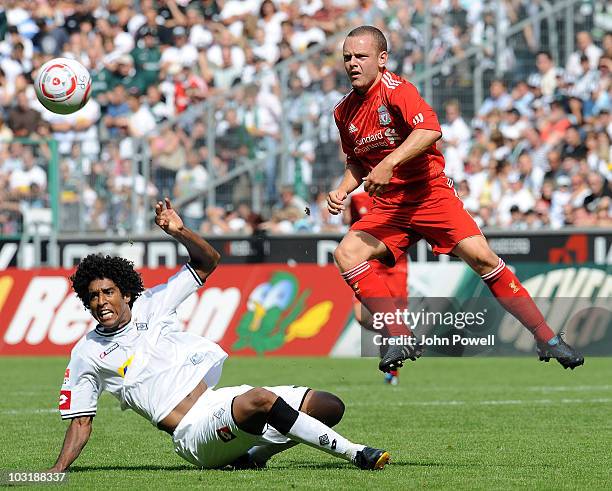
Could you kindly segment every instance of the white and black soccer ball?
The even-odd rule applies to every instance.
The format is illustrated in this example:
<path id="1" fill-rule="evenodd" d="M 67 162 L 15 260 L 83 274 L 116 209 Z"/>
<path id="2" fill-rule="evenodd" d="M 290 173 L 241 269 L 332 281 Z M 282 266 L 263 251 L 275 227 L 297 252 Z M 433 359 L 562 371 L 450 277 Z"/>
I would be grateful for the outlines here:
<path id="1" fill-rule="evenodd" d="M 38 99 L 45 108 L 57 114 L 71 114 L 82 108 L 89 100 L 91 85 L 91 78 L 89 72 L 82 64 L 75 60 L 64 58 L 56 58 L 47 62 L 40 68 L 35 81 L 35 89 Z"/>

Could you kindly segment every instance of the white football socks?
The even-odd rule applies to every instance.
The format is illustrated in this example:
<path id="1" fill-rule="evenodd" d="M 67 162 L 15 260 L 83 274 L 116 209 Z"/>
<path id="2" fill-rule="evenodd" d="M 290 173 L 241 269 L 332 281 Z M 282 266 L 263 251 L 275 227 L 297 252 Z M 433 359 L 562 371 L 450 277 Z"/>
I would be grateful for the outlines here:
<path id="1" fill-rule="evenodd" d="M 353 443 L 320 421 L 302 412 L 299 412 L 297 419 L 286 435 L 293 440 L 313 447 L 349 461 L 353 460 L 357 452 L 363 449 L 365 445 L 361 445 Z"/>

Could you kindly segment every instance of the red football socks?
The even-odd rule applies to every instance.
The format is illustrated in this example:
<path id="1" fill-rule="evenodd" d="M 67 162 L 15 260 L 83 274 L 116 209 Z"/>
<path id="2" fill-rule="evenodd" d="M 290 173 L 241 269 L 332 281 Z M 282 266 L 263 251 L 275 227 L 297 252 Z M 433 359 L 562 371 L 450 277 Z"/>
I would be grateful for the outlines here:
<path id="1" fill-rule="evenodd" d="M 342 274 L 342 277 L 353 290 L 358 300 L 374 315 L 378 313 L 395 315 L 398 310 L 398 306 L 394 300 L 388 288 L 384 282 L 372 268 L 368 262 L 365 261 Z M 405 335 L 412 336 L 412 331 L 397 318 L 392 322 L 385 322 L 385 326 L 380 330 L 387 336 L 400 336 Z"/>
<path id="2" fill-rule="evenodd" d="M 537 341 L 545 343 L 552 339 L 555 335 L 546 322 L 543 316 L 530 295 L 520 282 L 514 273 L 506 266 L 500 257 L 498 266 L 488 273 L 482 276 L 483 280 L 503 307 L 516 318 L 533 334 Z"/>

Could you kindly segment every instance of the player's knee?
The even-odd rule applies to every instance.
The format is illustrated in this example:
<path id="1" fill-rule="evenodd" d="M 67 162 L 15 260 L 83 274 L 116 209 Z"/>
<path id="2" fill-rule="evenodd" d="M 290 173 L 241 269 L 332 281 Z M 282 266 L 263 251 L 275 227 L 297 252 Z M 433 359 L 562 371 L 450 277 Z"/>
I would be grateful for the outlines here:
<path id="1" fill-rule="evenodd" d="M 328 415 L 325 422 L 328 426 L 332 427 L 336 425 L 341 421 L 344 414 L 345 406 L 343 402 L 340 398 L 333 394 L 327 394 Z"/>
<path id="2" fill-rule="evenodd" d="M 300 409 L 328 426 L 333 427 L 341 421 L 345 410 L 345 406 L 341 399 L 335 395 L 328 392 L 320 391 L 313 391 L 307 399 L 306 402 L 306 406 Z"/>
<path id="3" fill-rule="evenodd" d="M 346 270 L 358 265 L 359 259 L 355 251 L 348 245 L 341 243 L 335 250 L 333 255 L 336 263 L 342 270 Z"/>
<path id="4" fill-rule="evenodd" d="M 479 248 L 473 255 L 472 260 L 472 266 L 475 271 L 481 275 L 485 274 L 495 268 L 498 264 L 499 258 L 488 246 Z"/>
<path id="5" fill-rule="evenodd" d="M 343 246 L 339 245 L 334 251 L 333 255 L 335 261 L 337 265 L 341 267 L 346 263 L 349 258 L 349 256 Z"/>
<path id="6" fill-rule="evenodd" d="M 264 413 L 269 412 L 278 396 L 272 392 L 263 388 L 259 387 L 250 390 L 244 394 L 246 397 L 246 404 L 249 412 L 253 414 Z"/>

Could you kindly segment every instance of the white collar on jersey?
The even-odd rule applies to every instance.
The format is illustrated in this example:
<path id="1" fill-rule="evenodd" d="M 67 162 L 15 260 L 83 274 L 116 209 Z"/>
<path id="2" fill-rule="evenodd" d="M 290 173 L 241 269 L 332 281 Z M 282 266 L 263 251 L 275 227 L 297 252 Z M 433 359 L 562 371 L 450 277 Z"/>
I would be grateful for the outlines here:
<path id="1" fill-rule="evenodd" d="M 126 325 L 119 329 L 111 331 L 107 331 L 98 324 L 95 329 L 96 333 L 102 336 L 106 337 L 110 337 L 123 332 L 131 325 L 132 321 L 130 320 Z"/>

